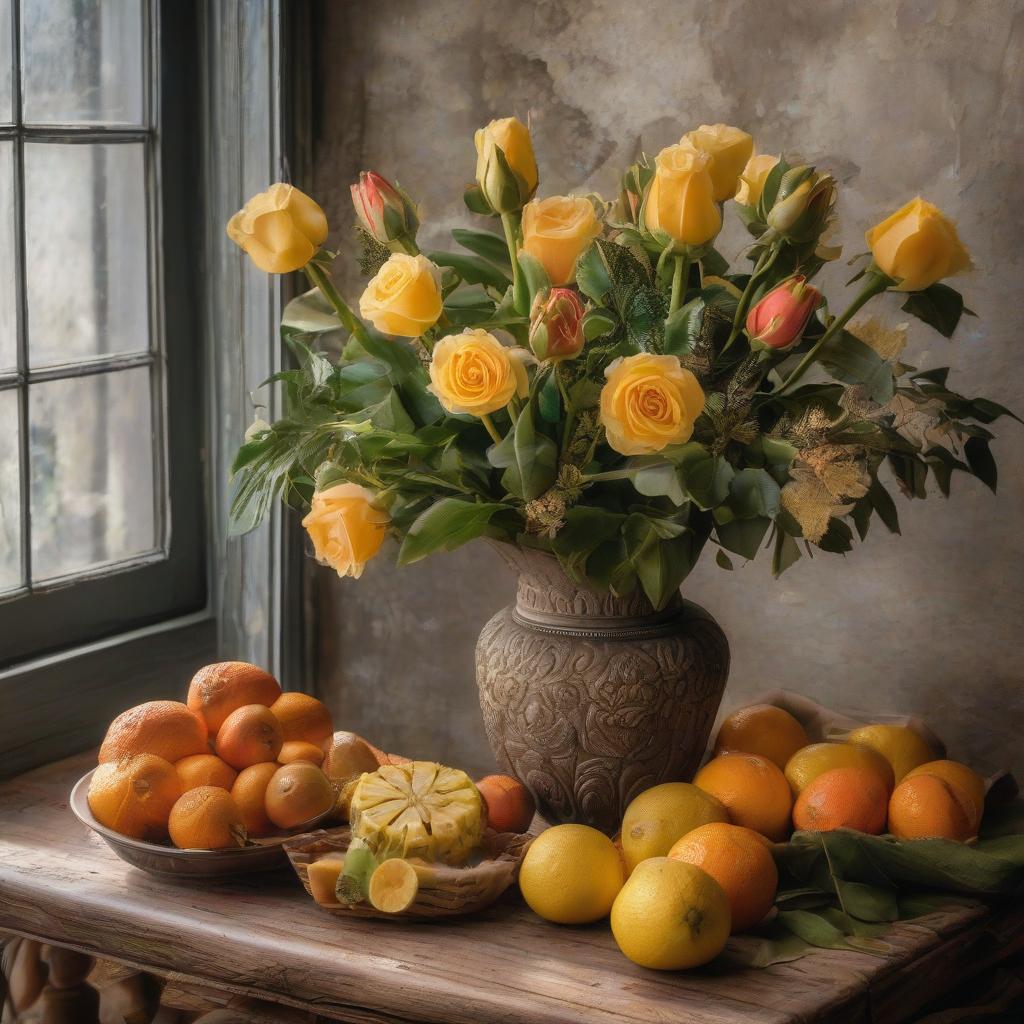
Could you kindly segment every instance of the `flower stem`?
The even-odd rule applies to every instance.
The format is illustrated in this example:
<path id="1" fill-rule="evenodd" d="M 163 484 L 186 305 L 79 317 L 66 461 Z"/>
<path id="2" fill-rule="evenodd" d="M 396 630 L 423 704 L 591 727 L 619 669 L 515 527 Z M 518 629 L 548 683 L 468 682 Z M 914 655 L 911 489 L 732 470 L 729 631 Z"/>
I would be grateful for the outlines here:
<path id="1" fill-rule="evenodd" d="M 513 277 L 513 296 L 516 297 L 519 293 L 521 287 L 520 283 L 521 271 L 517 260 L 518 250 L 516 236 L 517 228 L 513 215 L 509 213 L 502 213 L 501 220 L 509 253 Z"/>
<path id="2" fill-rule="evenodd" d="M 350 332 L 358 338 L 366 337 L 364 325 L 345 302 L 335 286 L 328 273 L 321 267 L 313 263 L 308 263 L 304 269 L 307 277 L 310 281 L 324 296 L 336 311 L 343 324 Z"/>
<path id="3" fill-rule="evenodd" d="M 781 244 L 775 244 L 763 252 L 756 263 L 752 274 L 738 302 L 730 335 L 722 349 L 720 354 L 724 354 L 730 347 L 741 332 L 747 311 L 759 278 L 770 269 L 781 250 Z"/>
<path id="4" fill-rule="evenodd" d="M 495 444 L 501 444 L 503 439 L 497 430 L 489 414 L 481 414 L 480 419 Z"/>
<path id="5" fill-rule="evenodd" d="M 561 448 L 563 455 L 567 452 L 571 438 L 575 420 L 575 411 L 571 403 L 557 365 L 551 368 L 561 397 L 565 414 L 565 421 L 563 429 Z"/>
<path id="6" fill-rule="evenodd" d="M 685 255 L 677 254 L 674 258 L 674 269 L 671 292 L 669 315 L 675 312 L 685 298 L 686 287 L 689 270 L 689 260 Z"/>
<path id="7" fill-rule="evenodd" d="M 892 279 L 882 274 L 870 274 L 866 284 L 843 314 L 832 321 L 821 337 L 804 356 L 800 362 L 775 393 L 781 395 L 790 389 L 803 375 L 816 358 L 822 346 L 843 328 L 857 311 L 873 297 L 884 291 L 893 283 Z"/>

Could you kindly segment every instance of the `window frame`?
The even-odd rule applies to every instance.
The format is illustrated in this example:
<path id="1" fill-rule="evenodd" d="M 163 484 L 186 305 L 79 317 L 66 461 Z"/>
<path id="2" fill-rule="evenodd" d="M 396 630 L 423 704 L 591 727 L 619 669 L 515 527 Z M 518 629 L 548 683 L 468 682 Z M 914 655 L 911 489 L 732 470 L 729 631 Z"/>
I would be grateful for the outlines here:
<path id="1" fill-rule="evenodd" d="M 7 667 L 203 608 L 206 602 L 204 483 L 195 469 L 203 446 L 203 424 L 188 396 L 201 395 L 201 353 L 196 274 L 189 273 L 202 232 L 192 184 L 201 178 L 199 148 L 188 127 L 196 121 L 198 98 L 188 71 L 195 68 L 195 13 L 188 4 L 143 3 L 143 124 L 137 127 L 22 125 L 20 3 L 12 2 L 13 74 L 13 126 L 0 127 L 0 140 L 11 140 L 14 150 L 18 369 L 3 377 L 3 388 L 17 390 L 20 431 L 21 546 L 23 578 L 31 579 L 31 482 L 29 408 L 30 385 L 48 380 L 78 378 L 138 366 L 149 367 L 152 438 L 155 547 L 140 555 L 24 586 L 0 597 L 0 667 Z M 77 144 L 142 144 L 146 190 L 150 346 L 145 353 L 104 356 L 70 365 L 30 369 L 25 250 L 25 146 L 35 142 Z"/>

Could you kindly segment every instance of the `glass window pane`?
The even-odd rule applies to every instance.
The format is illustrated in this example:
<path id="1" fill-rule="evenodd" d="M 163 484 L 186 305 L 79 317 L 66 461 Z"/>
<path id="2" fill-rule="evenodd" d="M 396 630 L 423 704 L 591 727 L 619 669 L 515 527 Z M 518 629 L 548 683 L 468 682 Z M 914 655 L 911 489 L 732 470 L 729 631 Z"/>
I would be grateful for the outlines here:
<path id="1" fill-rule="evenodd" d="M 14 157 L 13 142 L 0 142 L 0 372 L 13 369 L 17 362 L 17 333 L 15 282 L 15 241 L 13 163 Z"/>
<path id="2" fill-rule="evenodd" d="M 0 123 L 8 124 L 13 123 L 13 102 L 12 98 L 13 66 L 13 47 L 12 43 L 13 33 L 12 0 L 0 0 Z"/>
<path id="3" fill-rule="evenodd" d="M 32 576 L 36 580 L 82 570 L 99 563 L 127 558 L 155 548 L 153 465 L 153 436 L 148 366 L 114 372 L 30 385 Z"/>
<path id="4" fill-rule="evenodd" d="M 26 274 L 28 303 L 29 361 L 32 367 L 59 364 L 100 355 L 144 351 L 149 347 L 145 181 L 142 143 L 98 144 L 25 143 Z"/>
<path id="5" fill-rule="evenodd" d="M 18 394 L 15 389 L 0 391 L 0 592 L 16 588 L 21 585 L 21 544 L 20 535 L 21 523 L 19 477 L 19 449 Z"/>
<path id="6" fill-rule="evenodd" d="M 24 121 L 29 124 L 75 124 L 140 125 L 143 119 L 143 33 L 142 0 L 21 0 L 21 48 Z"/>

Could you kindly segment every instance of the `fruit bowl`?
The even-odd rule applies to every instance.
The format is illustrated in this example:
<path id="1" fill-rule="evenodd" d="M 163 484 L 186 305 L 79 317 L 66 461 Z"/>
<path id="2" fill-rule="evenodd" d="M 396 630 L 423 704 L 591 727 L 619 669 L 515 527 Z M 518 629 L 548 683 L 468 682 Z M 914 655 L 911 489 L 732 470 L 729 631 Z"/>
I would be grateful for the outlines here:
<path id="1" fill-rule="evenodd" d="M 102 838 L 118 857 L 137 868 L 163 878 L 197 878 L 220 879 L 283 868 L 288 862 L 283 843 L 297 837 L 297 829 L 281 835 L 251 841 L 251 845 L 230 850 L 204 850 L 180 849 L 168 844 L 151 843 L 126 837 L 100 824 L 90 812 L 87 796 L 94 769 L 84 775 L 75 785 L 70 796 L 70 807 L 77 818 Z M 302 827 L 306 829 L 322 824 L 319 819 Z"/>
<path id="2" fill-rule="evenodd" d="M 470 914 L 484 909 L 494 903 L 516 880 L 521 861 L 534 836 L 530 834 L 498 833 L 489 829 L 485 835 L 487 859 L 464 867 L 431 865 L 429 882 L 420 883 L 415 900 L 405 911 L 393 914 L 378 911 L 367 901 L 352 905 L 317 903 L 323 910 L 339 916 L 401 920 L 424 920 Z M 328 854 L 345 854 L 352 838 L 348 826 L 327 830 L 321 830 L 287 840 L 284 849 L 308 894 L 313 895 L 308 875 L 309 864 Z"/>

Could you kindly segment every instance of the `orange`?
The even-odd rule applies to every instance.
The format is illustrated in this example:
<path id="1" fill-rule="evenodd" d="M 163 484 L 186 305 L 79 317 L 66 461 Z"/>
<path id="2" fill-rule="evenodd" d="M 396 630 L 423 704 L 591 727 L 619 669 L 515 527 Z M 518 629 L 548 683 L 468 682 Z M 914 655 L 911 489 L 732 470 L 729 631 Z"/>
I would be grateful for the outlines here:
<path id="1" fill-rule="evenodd" d="M 206 724 L 183 703 L 172 701 L 150 701 L 132 708 L 118 715 L 111 723 L 101 746 L 98 759 L 100 764 L 145 753 L 154 754 L 172 763 L 190 755 L 208 752 Z"/>
<path id="2" fill-rule="evenodd" d="M 719 730 L 714 750 L 716 755 L 726 752 L 741 752 L 754 754 L 764 757 L 783 769 L 789 759 L 796 751 L 811 743 L 803 726 L 793 715 L 781 708 L 768 704 L 755 704 L 740 709 L 725 719 Z"/>
<path id="3" fill-rule="evenodd" d="M 725 806 L 732 823 L 752 829 L 775 841 L 783 841 L 789 833 L 792 796 L 783 773 L 772 761 L 757 755 L 741 753 L 725 753 L 709 761 L 696 775 L 693 783 L 705 792 L 715 797 Z"/>
<path id="4" fill-rule="evenodd" d="M 317 744 L 321 744 L 333 734 L 333 725 L 330 713 L 326 706 L 316 698 L 300 692 L 284 692 L 270 708 L 281 724 L 284 741 L 302 740 Z"/>
<path id="5" fill-rule="evenodd" d="M 240 769 L 263 762 L 276 760 L 283 744 L 281 725 L 270 709 L 263 705 L 251 704 L 237 709 L 226 718 L 217 735 L 216 742 L 216 753 L 233 768 Z"/>
<path id="6" fill-rule="evenodd" d="M 335 805 L 335 794 L 329 779 L 318 766 L 300 761 L 280 767 L 268 783 L 265 794 L 265 810 L 270 820 L 280 828 L 293 828 L 325 813 Z"/>
<path id="7" fill-rule="evenodd" d="M 896 787 L 889 801 L 888 816 L 889 831 L 895 836 L 906 839 L 937 838 L 965 841 L 976 833 L 974 821 L 978 809 L 960 790 L 937 776 L 923 774 L 905 780 Z"/>
<path id="8" fill-rule="evenodd" d="M 195 754 L 177 761 L 175 766 L 181 785 L 182 792 L 201 786 L 216 786 L 230 791 L 237 776 L 236 770 L 214 754 Z"/>
<path id="9" fill-rule="evenodd" d="M 250 837 L 263 837 L 273 834 L 277 829 L 266 814 L 265 803 L 265 795 L 268 784 L 280 766 L 275 762 L 264 762 L 247 767 L 240 772 L 231 790 L 231 795 L 241 812 L 246 831 Z"/>
<path id="10" fill-rule="evenodd" d="M 534 799 L 530 792 L 519 780 L 507 775 L 490 775 L 480 780 L 476 785 L 486 805 L 488 826 L 499 832 L 521 833 L 526 832 L 532 822 L 536 807 Z"/>
<path id="11" fill-rule="evenodd" d="M 888 793 L 892 792 L 894 784 L 893 770 L 888 760 L 880 753 L 868 746 L 850 743 L 835 743 L 823 742 L 809 745 L 796 752 L 787 763 L 784 770 L 785 776 L 795 796 L 819 775 L 836 768 L 857 767 L 874 771 L 886 787 Z"/>
<path id="12" fill-rule="evenodd" d="M 236 848 L 245 845 L 247 837 L 240 809 L 227 791 L 219 787 L 207 786 L 190 790 L 182 795 L 171 809 L 168 824 L 171 840 L 178 848 L 211 850 Z"/>
<path id="13" fill-rule="evenodd" d="M 793 810 L 793 826 L 799 830 L 818 832 L 847 828 L 875 835 L 885 830 L 889 794 L 884 784 L 875 772 L 861 768 L 838 768 L 823 773 L 810 782 L 799 794 Z"/>
<path id="14" fill-rule="evenodd" d="M 357 778 L 365 772 L 374 772 L 383 762 L 379 760 L 373 747 L 355 733 L 344 731 L 337 731 L 324 745 L 326 752 L 323 767 L 326 774 L 337 783 L 343 783 L 353 778 Z"/>
<path id="15" fill-rule="evenodd" d="M 286 764 L 299 761 L 305 761 L 318 766 L 324 761 L 325 753 L 321 746 L 305 741 L 286 741 L 282 746 L 277 758 L 279 764 Z"/>
<path id="16" fill-rule="evenodd" d="M 703 868 L 721 886 L 729 900 L 733 933 L 744 931 L 758 924 L 772 908 L 778 884 L 778 873 L 772 854 L 762 835 L 749 829 L 725 823 L 710 823 L 697 828 L 676 842 L 667 857 Z"/>
<path id="17" fill-rule="evenodd" d="M 281 696 L 281 688 L 276 679 L 257 666 L 243 662 L 229 661 L 206 665 L 196 673 L 190 684 L 187 699 L 188 707 L 204 719 L 211 734 L 215 736 L 226 718 L 234 711 L 243 706 L 251 704 L 261 704 L 269 707 Z"/>
<path id="18" fill-rule="evenodd" d="M 154 842 L 166 839 L 168 832 L 168 819 L 172 808 L 181 794 L 181 786 L 173 764 L 161 757 L 148 753 L 134 756 L 119 762 L 108 762 L 100 765 L 91 777 L 87 802 L 93 815 L 100 824 L 130 838 Z"/>
<path id="19" fill-rule="evenodd" d="M 926 763 L 908 772 L 904 779 L 912 778 L 924 774 L 932 775 L 944 780 L 952 789 L 959 789 L 964 800 L 969 800 L 976 809 L 975 832 L 980 825 L 985 805 L 986 790 L 984 779 L 965 764 L 949 760 L 938 760 Z"/>

